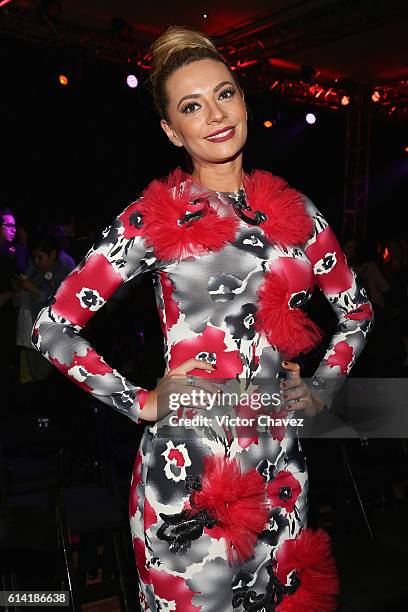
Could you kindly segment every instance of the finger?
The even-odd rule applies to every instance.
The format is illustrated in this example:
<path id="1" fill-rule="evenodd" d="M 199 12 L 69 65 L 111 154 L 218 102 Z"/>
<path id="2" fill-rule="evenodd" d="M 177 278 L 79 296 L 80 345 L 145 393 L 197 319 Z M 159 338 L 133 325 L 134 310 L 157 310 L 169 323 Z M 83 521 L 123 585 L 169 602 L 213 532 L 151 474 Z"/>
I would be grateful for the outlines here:
<path id="1" fill-rule="evenodd" d="M 298 363 L 287 361 L 282 361 L 282 365 L 284 369 L 290 372 L 290 376 L 293 378 L 300 378 L 300 367 Z"/>
<path id="2" fill-rule="evenodd" d="M 191 392 L 191 390 L 196 389 L 197 393 L 200 394 L 204 393 L 206 395 L 221 397 L 223 394 L 222 390 L 213 383 L 211 383 L 207 380 L 196 376 L 194 385 L 187 384 L 187 377 L 177 382 L 177 386 L 181 388 L 182 387 L 184 391 Z"/>
<path id="3" fill-rule="evenodd" d="M 284 390 L 285 389 L 290 389 L 300 387 L 305 388 L 306 385 L 305 385 L 304 381 L 300 378 L 287 378 L 289 379 L 282 380 L 280 384 L 280 388 Z"/>
<path id="4" fill-rule="evenodd" d="M 305 398 L 305 392 L 303 388 L 299 388 L 288 392 L 283 394 L 282 396 L 285 401 L 287 401 L 296 400 L 301 398 Z"/>
<path id="5" fill-rule="evenodd" d="M 178 366 L 170 370 L 169 375 L 178 375 L 182 374 L 185 375 L 193 370 L 197 368 L 198 369 L 215 371 L 217 369 L 213 365 L 208 362 L 206 362 L 197 359 L 191 358 Z"/>
<path id="6" fill-rule="evenodd" d="M 303 401 L 296 401 L 289 403 L 285 406 L 288 411 L 292 411 L 304 410 L 307 408 L 308 404 L 309 403 L 305 400 L 301 400 Z"/>

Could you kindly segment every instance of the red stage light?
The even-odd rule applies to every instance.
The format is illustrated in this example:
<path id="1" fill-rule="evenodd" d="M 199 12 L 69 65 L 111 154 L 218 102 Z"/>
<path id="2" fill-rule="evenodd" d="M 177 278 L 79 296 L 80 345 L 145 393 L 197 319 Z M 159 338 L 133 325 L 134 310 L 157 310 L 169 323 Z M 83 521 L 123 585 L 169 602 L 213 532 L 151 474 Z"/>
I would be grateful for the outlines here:
<path id="1" fill-rule="evenodd" d="M 10 2 L 12 0 L 0 0 L 0 8 L 4 6 Z"/>
<path id="2" fill-rule="evenodd" d="M 63 74 L 60 74 L 58 79 L 60 84 L 63 86 L 67 86 L 69 81 L 67 76 Z"/>

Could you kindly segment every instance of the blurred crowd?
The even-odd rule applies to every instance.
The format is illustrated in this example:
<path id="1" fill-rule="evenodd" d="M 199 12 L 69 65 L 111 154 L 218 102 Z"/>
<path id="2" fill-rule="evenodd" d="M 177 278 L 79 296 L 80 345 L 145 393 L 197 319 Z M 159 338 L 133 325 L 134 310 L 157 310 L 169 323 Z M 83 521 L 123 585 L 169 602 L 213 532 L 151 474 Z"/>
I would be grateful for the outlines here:
<path id="1" fill-rule="evenodd" d="M 31 331 L 37 314 L 48 302 L 66 276 L 84 257 L 94 241 L 94 236 L 85 226 L 83 230 L 75 217 L 62 218 L 56 223 L 39 224 L 28 229 L 11 208 L 0 208 L 0 305 L 2 338 L 0 354 L 0 378 L 3 383 L 3 399 L 14 398 L 16 389 L 27 383 L 36 383 L 54 379 L 60 376 L 55 370 L 31 345 Z M 134 379 L 139 371 L 146 386 L 154 386 L 161 366 L 162 343 L 156 320 L 156 313 L 151 285 L 140 277 L 119 289 L 104 308 L 91 321 L 83 333 L 115 368 Z"/>
<path id="2" fill-rule="evenodd" d="M 405 239 L 391 237 L 383 242 L 367 238 L 351 238 L 344 240 L 343 247 L 350 265 L 360 277 L 372 303 L 375 315 L 375 325 L 363 353 L 364 358 L 360 360 L 353 375 L 372 377 L 406 377 L 408 370 L 408 245 Z"/>

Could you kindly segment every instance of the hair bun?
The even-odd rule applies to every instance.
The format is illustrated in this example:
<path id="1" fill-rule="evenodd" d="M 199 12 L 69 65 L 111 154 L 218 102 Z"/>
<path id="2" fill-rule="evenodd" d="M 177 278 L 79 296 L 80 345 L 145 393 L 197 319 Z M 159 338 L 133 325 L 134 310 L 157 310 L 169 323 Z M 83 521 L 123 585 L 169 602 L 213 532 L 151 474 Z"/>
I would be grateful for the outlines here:
<path id="1" fill-rule="evenodd" d="M 182 52 L 188 49 L 198 48 L 218 54 L 217 48 L 214 44 L 208 37 L 201 33 L 187 28 L 183 26 L 171 26 L 154 42 L 151 48 L 152 54 L 152 65 L 150 78 L 153 84 L 157 79 L 157 77 L 162 71 L 172 55 Z"/>

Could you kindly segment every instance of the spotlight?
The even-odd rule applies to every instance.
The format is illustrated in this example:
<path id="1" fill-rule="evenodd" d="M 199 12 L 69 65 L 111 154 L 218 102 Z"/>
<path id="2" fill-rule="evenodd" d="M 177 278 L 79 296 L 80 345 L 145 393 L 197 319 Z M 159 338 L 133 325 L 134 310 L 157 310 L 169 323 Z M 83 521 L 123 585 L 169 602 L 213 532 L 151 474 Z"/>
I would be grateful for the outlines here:
<path id="1" fill-rule="evenodd" d="M 377 90 L 373 91 L 373 92 L 371 97 L 373 102 L 376 103 L 380 101 L 381 97 L 381 95 L 379 91 Z"/>
<path id="2" fill-rule="evenodd" d="M 344 106 L 346 106 L 350 104 L 350 97 L 346 95 L 344 95 L 341 99 L 341 104 Z"/>
<path id="3" fill-rule="evenodd" d="M 404 149 L 405 152 L 408 153 L 408 146 L 405 146 Z"/>
<path id="4" fill-rule="evenodd" d="M 305 118 L 307 123 L 311 125 L 315 123 L 317 118 L 316 119 L 316 115 L 313 113 L 308 113 Z"/>
<path id="5" fill-rule="evenodd" d="M 207 19 L 208 18 L 208 14 L 207 13 L 203 13 L 203 15 L 202 15 L 204 19 Z"/>
<path id="6" fill-rule="evenodd" d="M 271 128 L 273 126 L 273 122 L 269 120 L 265 120 L 263 123 L 264 127 L 267 128 Z"/>
<path id="7" fill-rule="evenodd" d="M 64 87 L 68 85 L 69 81 L 68 77 L 64 74 L 60 74 L 58 78 L 60 85 Z"/>
<path id="8" fill-rule="evenodd" d="M 134 74 L 128 74 L 126 78 L 126 82 L 129 87 L 133 89 L 137 87 L 139 82 L 137 78 Z"/>

